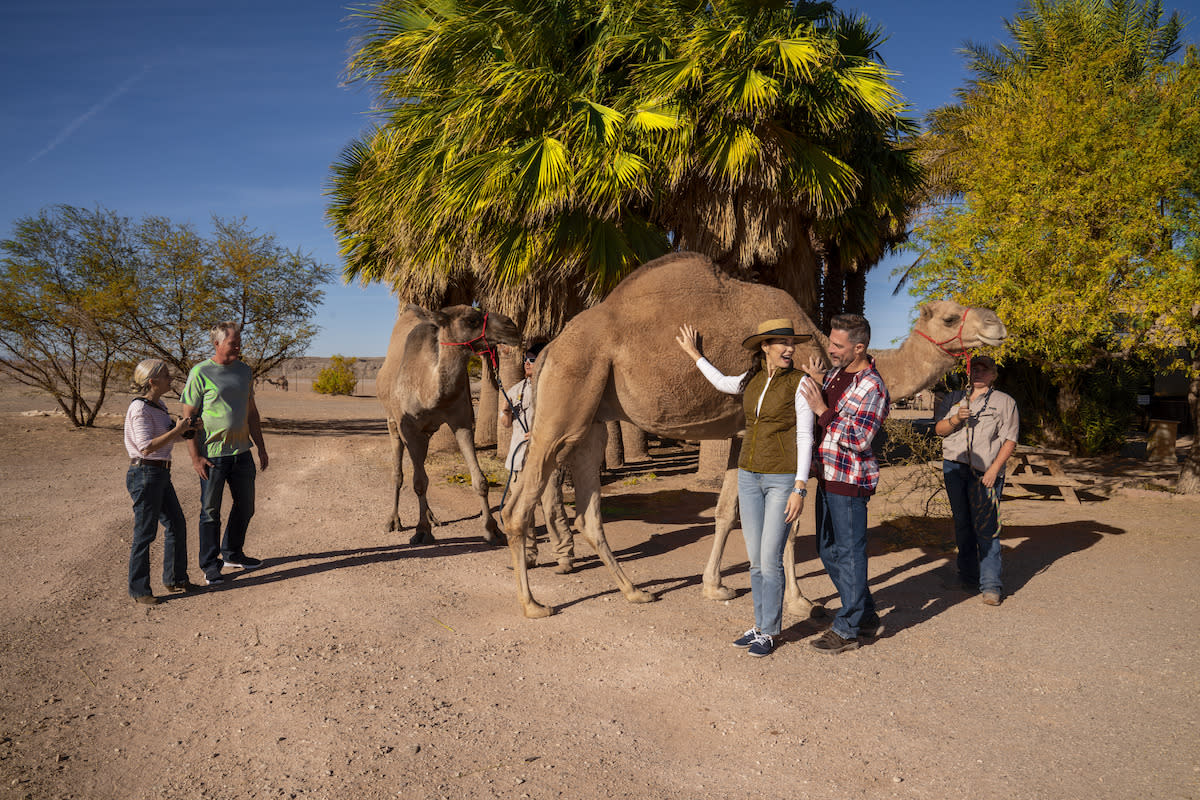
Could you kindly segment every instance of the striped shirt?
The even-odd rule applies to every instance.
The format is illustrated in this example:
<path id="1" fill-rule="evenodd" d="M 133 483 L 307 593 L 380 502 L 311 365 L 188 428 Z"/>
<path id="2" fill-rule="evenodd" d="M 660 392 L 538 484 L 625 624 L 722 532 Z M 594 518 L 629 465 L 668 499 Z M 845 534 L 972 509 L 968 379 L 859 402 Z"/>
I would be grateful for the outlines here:
<path id="1" fill-rule="evenodd" d="M 144 458 L 156 460 L 170 460 L 174 442 L 169 442 L 157 450 L 150 452 L 143 452 L 153 439 L 174 428 L 174 422 L 164 407 L 136 397 L 130 404 L 126 415 L 124 427 L 124 441 L 129 458 Z"/>
<path id="2" fill-rule="evenodd" d="M 871 447 L 872 441 L 889 412 L 890 397 L 883 381 L 875 367 L 874 360 L 869 358 L 869 365 L 850 377 L 849 384 L 833 406 L 829 408 L 818 418 L 817 423 L 823 430 L 818 450 L 821 467 L 821 478 L 830 485 L 836 483 L 855 487 L 865 494 L 873 493 L 879 482 L 879 466 Z M 843 374 L 840 368 L 828 372 L 824 378 L 823 391 L 827 393 L 833 384 Z"/>

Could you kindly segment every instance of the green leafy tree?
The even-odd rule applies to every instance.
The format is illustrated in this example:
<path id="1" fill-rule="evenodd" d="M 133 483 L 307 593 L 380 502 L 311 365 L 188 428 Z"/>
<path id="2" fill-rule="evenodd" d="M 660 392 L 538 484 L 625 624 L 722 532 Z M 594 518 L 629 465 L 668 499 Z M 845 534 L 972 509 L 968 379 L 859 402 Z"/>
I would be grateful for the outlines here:
<path id="1" fill-rule="evenodd" d="M 136 231 L 141 257 L 137 277 L 137 289 L 127 307 L 124 319 L 138 350 L 145 356 L 158 357 L 172 365 L 177 374 L 186 375 L 191 366 L 209 355 L 211 350 L 209 333 L 214 323 L 214 310 L 220 306 L 220 293 L 228 287 L 229 279 L 216 268 L 210 256 L 211 245 L 189 225 L 177 224 L 164 217 L 150 216 L 142 220 Z"/>
<path id="2" fill-rule="evenodd" d="M 208 247 L 208 260 L 216 295 L 207 329 L 221 319 L 231 319 L 243 325 L 243 358 L 251 367 L 256 378 L 266 374 L 285 360 L 303 355 L 318 330 L 310 321 L 325 294 L 319 287 L 332 279 L 332 269 L 297 249 L 289 250 L 278 244 L 273 234 L 261 234 L 249 227 L 245 219 L 229 220 L 213 218 L 214 235 Z"/>
<path id="3" fill-rule="evenodd" d="M 1196 223 L 1200 94 L 1194 53 L 1179 64 L 1166 61 L 1176 50 L 1177 18 L 1164 20 L 1158 3 L 1065 1 L 1036 3 L 1008 27 L 1014 44 L 995 53 L 975 48 L 970 64 L 977 78 L 954 107 L 938 110 L 923 144 L 946 203 L 933 209 L 914 232 L 921 258 L 910 272 L 918 296 L 954 296 L 966 304 L 993 307 L 1010 327 L 1004 355 L 1032 362 L 1051 376 L 1057 396 L 1057 415 L 1044 433 L 1079 451 L 1097 427 L 1084 382 L 1089 372 L 1110 360 L 1169 355 L 1182 345 L 1195 348 L 1198 334 L 1190 310 L 1200 286 L 1193 247 L 1200 230 Z"/>
<path id="4" fill-rule="evenodd" d="M 11 237 L 0 243 L 0 369 L 17 381 L 49 393 L 76 427 L 91 426 L 101 408 L 130 336 L 120 320 L 138 265 L 138 253 L 130 221 L 111 212 L 60 205 L 16 221 Z"/>
<path id="5" fill-rule="evenodd" d="M 312 388 L 316 393 L 335 395 L 353 395 L 357 385 L 357 377 L 353 367 L 358 360 L 354 357 L 349 358 L 339 355 L 333 355 L 330 365 L 320 370 Z"/>

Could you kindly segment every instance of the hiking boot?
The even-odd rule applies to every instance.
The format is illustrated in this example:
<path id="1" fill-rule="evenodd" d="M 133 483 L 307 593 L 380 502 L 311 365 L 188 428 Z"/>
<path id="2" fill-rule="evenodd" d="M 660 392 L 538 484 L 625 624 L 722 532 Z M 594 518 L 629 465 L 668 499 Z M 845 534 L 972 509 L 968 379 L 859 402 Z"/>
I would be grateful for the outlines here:
<path id="1" fill-rule="evenodd" d="M 992 606 L 999 606 L 1002 602 L 1002 598 L 1001 593 L 989 591 L 982 592 L 982 601 L 985 605 Z"/>
<path id="2" fill-rule="evenodd" d="M 857 639 L 847 639 L 842 637 L 831 629 L 829 629 L 819 638 L 810 642 L 811 646 L 821 653 L 835 654 L 850 650 L 856 649 L 861 645 Z"/>
<path id="3" fill-rule="evenodd" d="M 774 648 L 772 636 L 762 633 L 758 633 L 753 643 L 748 646 L 747 653 L 753 657 L 764 657 L 770 655 Z"/>
<path id="4" fill-rule="evenodd" d="M 758 638 L 758 632 L 756 628 L 751 628 L 738 638 L 731 643 L 735 647 L 742 648 L 746 648 L 752 645 Z"/>
<path id="5" fill-rule="evenodd" d="M 134 599 L 136 603 L 146 605 L 155 605 L 161 602 L 159 598 L 151 594 L 149 595 L 144 595 L 136 596 Z"/>
<path id="6" fill-rule="evenodd" d="M 191 582 L 187 578 L 184 581 L 172 584 L 166 584 L 165 587 L 169 592 L 176 593 L 184 593 L 197 590 L 199 587 Z"/>
<path id="7" fill-rule="evenodd" d="M 238 555 L 223 559 L 225 565 L 246 570 L 256 569 L 263 566 L 263 562 L 259 559 L 248 556 L 244 554 Z"/>

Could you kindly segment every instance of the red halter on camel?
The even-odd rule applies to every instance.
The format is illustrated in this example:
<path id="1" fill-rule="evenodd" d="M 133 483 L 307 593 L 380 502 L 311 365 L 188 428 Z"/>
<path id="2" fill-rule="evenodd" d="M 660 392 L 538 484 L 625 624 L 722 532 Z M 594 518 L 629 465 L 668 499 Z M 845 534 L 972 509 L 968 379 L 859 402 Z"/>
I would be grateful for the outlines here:
<path id="1" fill-rule="evenodd" d="M 919 330 L 914 331 L 940 349 L 944 353 L 955 358 L 966 358 L 966 369 L 969 381 L 971 357 L 962 336 L 967 315 L 972 309 L 968 307 L 964 310 L 958 331 L 951 337 L 941 342 L 935 341 L 927 334 Z M 954 340 L 958 341 L 960 349 L 955 352 L 945 346 Z"/>
<path id="2" fill-rule="evenodd" d="M 486 339 L 487 321 L 488 312 L 484 312 L 483 326 L 481 332 L 477 337 L 465 342 L 438 342 L 444 346 L 462 346 L 470 348 L 473 353 L 482 356 L 486 355 L 492 367 L 492 380 L 498 384 L 498 353 L 496 347 L 490 344 Z M 473 343 L 482 341 L 483 349 L 477 349 Z"/>

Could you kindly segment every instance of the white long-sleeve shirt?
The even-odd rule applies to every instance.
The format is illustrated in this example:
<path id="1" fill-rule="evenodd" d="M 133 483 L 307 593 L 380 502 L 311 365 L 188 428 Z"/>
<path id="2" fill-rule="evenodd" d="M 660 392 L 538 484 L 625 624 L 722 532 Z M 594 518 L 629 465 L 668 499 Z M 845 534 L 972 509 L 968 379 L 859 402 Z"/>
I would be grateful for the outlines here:
<path id="1" fill-rule="evenodd" d="M 814 415 L 797 384 L 794 401 L 797 424 L 796 429 L 797 459 L 796 482 L 804 483 L 808 480 L 811 463 L 813 444 Z M 705 358 L 701 357 L 695 364 L 714 388 L 723 393 L 733 395 L 739 394 L 741 383 L 746 373 L 735 376 L 726 376 Z M 762 401 L 773 377 L 769 375 L 755 406 L 757 414 L 761 409 Z M 808 376 L 804 376 L 800 382 L 811 380 Z"/>

